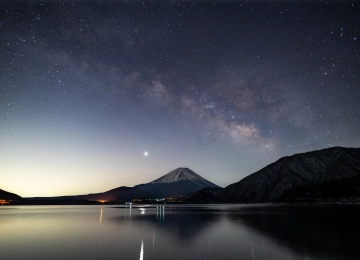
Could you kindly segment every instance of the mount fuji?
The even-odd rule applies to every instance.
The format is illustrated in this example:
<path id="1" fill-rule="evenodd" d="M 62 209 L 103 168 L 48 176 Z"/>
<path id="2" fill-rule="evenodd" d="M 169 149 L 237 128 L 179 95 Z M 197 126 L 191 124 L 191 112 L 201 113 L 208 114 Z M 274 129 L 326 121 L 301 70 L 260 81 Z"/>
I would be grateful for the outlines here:
<path id="1" fill-rule="evenodd" d="M 194 192 L 207 187 L 220 188 L 219 186 L 207 180 L 194 172 L 188 168 L 178 168 L 151 182 L 144 184 L 137 185 L 134 187 L 142 191 L 155 195 L 156 197 L 169 198 L 173 198 L 187 195 Z"/>

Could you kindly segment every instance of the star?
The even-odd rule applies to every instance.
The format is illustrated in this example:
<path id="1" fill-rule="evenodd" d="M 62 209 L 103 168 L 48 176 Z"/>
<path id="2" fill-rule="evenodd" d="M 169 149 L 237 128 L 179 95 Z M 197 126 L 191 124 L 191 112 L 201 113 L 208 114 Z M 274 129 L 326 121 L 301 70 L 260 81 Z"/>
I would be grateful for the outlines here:
<path id="1" fill-rule="evenodd" d="M 181 164 L 197 170 L 218 185 L 227 186 L 256 171 L 281 157 L 327 147 L 330 142 L 335 146 L 359 146 L 360 110 L 359 76 L 360 68 L 355 58 L 359 53 L 354 44 L 360 41 L 353 18 L 358 16 L 359 8 L 351 7 L 346 3 L 313 4 L 306 1 L 299 6 L 290 2 L 286 12 L 275 5 L 254 1 L 244 6 L 237 2 L 210 1 L 222 8 L 197 3 L 178 6 L 160 0 L 164 12 L 158 12 L 159 4 L 145 6 L 137 1 L 128 5 L 120 1 L 107 1 L 103 6 L 93 1 L 72 1 L 72 5 L 64 5 L 59 13 L 57 1 L 50 1 L 46 4 L 33 4 L 31 8 L 19 8 L 16 1 L 7 1 L 6 10 L 0 13 L 1 40 L 0 55 L 4 69 L 0 69 L 0 158 L 5 162 L 6 172 L 1 175 L 10 191 L 26 197 L 61 195 L 68 192 L 69 182 L 84 183 L 70 192 L 77 194 L 87 191 L 84 173 L 91 172 L 94 181 L 103 176 L 97 165 L 107 164 L 111 173 L 96 189 L 105 190 L 115 183 L 137 184 L 138 179 L 128 174 L 116 174 L 136 168 L 136 173 L 152 173 L 148 180 L 156 178 Z M 56 189 L 46 189 L 49 173 L 58 180 Z M 24 185 L 17 180 L 24 178 L 22 174 L 29 174 L 34 183 Z M 66 172 L 71 178 L 56 177 L 59 172 Z M 22 161 L 27 172 L 19 170 L 18 161 Z M 145 147 L 157 152 L 150 158 Z M 199 24 L 198 11 L 199 7 L 203 15 Z M 126 163 L 120 164 L 115 158 L 123 158 Z M 78 154 L 76 162 L 67 158 Z M 143 154 L 142 165 L 135 164 Z M 23 24 L 30 24 L 25 34 Z M 39 191 L 42 180 L 45 188 Z M 338 9 L 346 10 L 346 15 Z"/>

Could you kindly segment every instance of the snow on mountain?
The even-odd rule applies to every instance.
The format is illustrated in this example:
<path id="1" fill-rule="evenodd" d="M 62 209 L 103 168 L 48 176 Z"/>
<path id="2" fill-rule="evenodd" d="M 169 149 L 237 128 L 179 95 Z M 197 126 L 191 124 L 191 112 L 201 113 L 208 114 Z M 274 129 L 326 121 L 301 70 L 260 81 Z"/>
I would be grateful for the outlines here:
<path id="1" fill-rule="evenodd" d="M 205 179 L 191 170 L 187 168 L 178 168 L 165 175 L 153 181 L 148 183 L 135 186 L 135 188 L 153 194 L 158 197 L 167 197 L 165 198 L 173 197 L 184 196 L 199 190 L 203 188 L 209 187 L 220 188 L 217 185 Z"/>
<path id="2" fill-rule="evenodd" d="M 209 181 L 208 181 L 188 168 L 178 168 L 161 177 L 151 182 L 152 183 L 170 183 L 187 180 L 195 183 L 202 187 L 207 187 L 215 185 Z"/>

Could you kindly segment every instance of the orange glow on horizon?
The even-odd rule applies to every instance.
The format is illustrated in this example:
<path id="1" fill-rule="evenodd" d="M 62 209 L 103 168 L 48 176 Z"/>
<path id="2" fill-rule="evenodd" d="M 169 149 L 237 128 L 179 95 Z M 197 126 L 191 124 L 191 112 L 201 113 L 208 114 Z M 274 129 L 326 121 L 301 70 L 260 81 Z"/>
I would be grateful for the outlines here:
<path id="1" fill-rule="evenodd" d="M 8 200 L 0 199 L 0 204 L 3 205 L 9 204 L 13 201 L 12 200 Z"/>

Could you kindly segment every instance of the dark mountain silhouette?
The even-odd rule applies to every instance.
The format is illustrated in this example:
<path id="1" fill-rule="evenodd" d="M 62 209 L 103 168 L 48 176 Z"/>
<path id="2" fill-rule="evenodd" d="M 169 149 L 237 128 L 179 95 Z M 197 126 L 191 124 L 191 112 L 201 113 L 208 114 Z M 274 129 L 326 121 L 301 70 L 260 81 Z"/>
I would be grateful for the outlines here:
<path id="1" fill-rule="evenodd" d="M 66 196 L 52 197 L 44 197 L 28 198 L 34 200 L 50 200 L 57 201 L 55 200 L 62 201 L 70 200 L 85 201 L 98 201 L 102 200 L 107 201 L 119 201 L 130 200 L 136 198 L 153 198 L 153 195 L 147 193 L 135 188 L 122 186 L 102 193 L 95 193 L 83 195 Z"/>
<path id="2" fill-rule="evenodd" d="M 135 188 L 154 195 L 161 198 L 173 198 L 181 196 L 185 196 L 189 194 L 204 188 L 208 187 L 221 188 L 213 183 L 205 179 L 191 170 L 187 168 L 178 168 L 165 175 L 149 183 L 137 185 L 136 184 Z"/>
<path id="3" fill-rule="evenodd" d="M 43 197 L 27 198 L 28 203 L 42 203 L 38 201 L 44 201 L 49 204 L 64 204 L 71 203 L 86 204 L 92 201 L 109 201 L 122 202 L 134 199 L 144 199 L 165 198 L 176 197 L 188 194 L 206 187 L 219 187 L 200 176 L 187 168 L 179 168 L 147 184 L 141 184 L 134 187 L 120 187 L 101 193 L 95 193 L 83 195 L 48 197 Z"/>
<path id="4" fill-rule="evenodd" d="M 209 188 L 204 188 L 200 190 L 190 194 L 181 199 L 182 202 L 185 203 L 199 204 L 208 203 L 212 203 L 214 200 L 215 195 L 220 192 L 223 188 L 219 188 L 207 187 Z"/>
<path id="5" fill-rule="evenodd" d="M 0 199 L 5 200 L 20 200 L 23 198 L 19 196 L 19 195 L 5 191 L 0 189 Z"/>
<path id="6" fill-rule="evenodd" d="M 307 198 L 309 201 L 316 199 L 320 202 L 324 200 L 331 201 L 337 200 L 345 198 L 360 197 L 360 148 L 352 148 L 334 147 L 326 149 L 293 155 L 294 156 L 284 157 L 275 162 L 235 183 L 228 186 L 215 195 L 215 201 L 223 203 L 261 203 L 290 201 L 288 202 L 301 201 Z"/>
<path id="7" fill-rule="evenodd" d="M 127 200 L 135 198 L 151 198 L 155 197 L 151 194 L 145 192 L 133 187 L 128 187 L 122 186 L 102 193 L 98 193 L 90 194 L 86 195 L 76 196 L 78 199 L 97 200 Z"/>
<path id="8" fill-rule="evenodd" d="M 105 192 L 84 195 L 43 198 L 31 198 L 32 200 L 73 201 L 97 201 L 101 200 L 122 201 L 134 199 L 169 198 L 177 198 L 186 203 L 268 203 L 287 202 L 291 203 L 304 202 L 334 202 L 345 201 L 360 202 L 360 148 L 352 148 L 334 147 L 320 150 L 284 157 L 273 163 L 235 183 L 230 185 L 223 189 L 209 181 L 187 168 L 179 168 L 149 183 L 136 185 L 135 187 L 120 187 Z"/>

